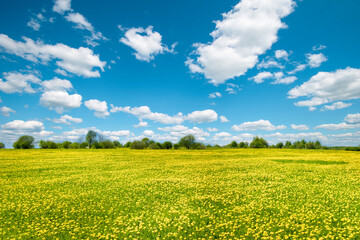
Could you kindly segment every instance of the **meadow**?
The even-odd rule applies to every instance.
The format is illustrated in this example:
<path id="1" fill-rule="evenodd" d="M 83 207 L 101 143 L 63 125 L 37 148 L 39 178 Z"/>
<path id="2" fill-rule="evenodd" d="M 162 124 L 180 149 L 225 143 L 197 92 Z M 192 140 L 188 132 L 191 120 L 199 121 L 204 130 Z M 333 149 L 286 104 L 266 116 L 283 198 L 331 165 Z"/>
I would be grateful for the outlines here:
<path id="1" fill-rule="evenodd" d="M 360 239 L 360 156 L 358 152 L 326 150 L 260 149 L 165 150 L 133 150 L 129 149 L 95 150 L 8 150 L 0 150 L 0 239 L 186 239 Z"/>

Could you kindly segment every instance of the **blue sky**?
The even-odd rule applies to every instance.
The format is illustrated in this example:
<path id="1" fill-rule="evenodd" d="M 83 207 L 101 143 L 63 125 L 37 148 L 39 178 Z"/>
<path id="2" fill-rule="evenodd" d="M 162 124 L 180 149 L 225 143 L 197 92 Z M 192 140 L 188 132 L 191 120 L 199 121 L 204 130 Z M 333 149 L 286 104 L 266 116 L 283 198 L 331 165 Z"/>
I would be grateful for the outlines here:
<path id="1" fill-rule="evenodd" d="M 271 143 L 296 139 L 318 140 L 327 145 L 358 145 L 360 141 L 360 116 L 359 109 L 360 87 L 360 49 L 357 45 L 360 41 L 360 3 L 355 0 L 342 1 L 330 0 L 301 1 L 289 0 L 263 0 L 135 1 L 84 1 L 80 0 L 30 1 L 13 0 L 0 2 L 0 140 L 9 147 L 20 135 L 29 134 L 38 139 L 79 141 L 89 129 L 98 131 L 109 139 L 124 142 L 148 137 L 161 142 L 168 140 L 175 142 L 187 134 L 193 134 L 200 142 L 226 144 L 232 141 L 250 141 L 255 136 L 263 136 Z"/>

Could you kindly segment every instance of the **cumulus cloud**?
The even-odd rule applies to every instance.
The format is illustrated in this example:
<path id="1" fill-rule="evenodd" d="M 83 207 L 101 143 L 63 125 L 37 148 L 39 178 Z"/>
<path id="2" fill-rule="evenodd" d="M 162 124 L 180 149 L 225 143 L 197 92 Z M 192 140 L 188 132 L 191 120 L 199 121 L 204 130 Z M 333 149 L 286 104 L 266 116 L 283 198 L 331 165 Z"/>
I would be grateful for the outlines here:
<path id="1" fill-rule="evenodd" d="M 133 126 L 137 128 L 142 127 L 147 127 L 148 125 L 148 123 L 146 122 L 141 121 L 136 125 Z"/>
<path id="2" fill-rule="evenodd" d="M 288 74 L 294 74 L 300 71 L 303 71 L 307 66 L 307 64 L 297 64 L 294 70 L 288 72 Z"/>
<path id="3" fill-rule="evenodd" d="M 59 13 L 59 14 L 63 14 L 68 11 L 69 11 L 73 10 L 71 8 L 71 0 L 56 0 L 54 1 L 55 3 L 53 7 L 53 11 Z"/>
<path id="4" fill-rule="evenodd" d="M 10 72 L 8 73 L 3 73 L 3 76 L 6 81 L 1 80 L 0 78 L 0 90 L 6 93 L 24 93 L 22 92 L 29 93 L 35 93 L 36 91 L 32 88 L 31 83 L 39 84 L 42 81 L 34 75 L 32 74 L 24 74 L 16 72 Z"/>
<path id="5" fill-rule="evenodd" d="M 14 113 L 16 112 L 12 109 L 8 107 L 4 106 L 5 107 L 0 107 L 0 114 L 6 117 L 9 117 L 10 115 L 10 113 Z"/>
<path id="6" fill-rule="evenodd" d="M 315 46 L 313 46 L 312 50 L 315 51 L 319 51 L 327 48 L 326 47 L 326 46 L 319 44 L 321 45 Z"/>
<path id="7" fill-rule="evenodd" d="M 0 49 L 6 52 L 23 58 L 32 62 L 45 64 L 52 60 L 55 60 L 58 67 L 68 72 L 73 73 L 79 76 L 88 77 L 100 77 L 99 71 L 92 69 L 97 67 L 104 71 L 105 62 L 100 61 L 99 56 L 93 53 L 92 49 L 81 47 L 76 49 L 60 43 L 53 45 L 46 44 L 40 41 L 36 41 L 36 42 L 29 38 L 23 37 L 24 42 L 14 40 L 3 34 L 0 34 Z"/>
<path id="8" fill-rule="evenodd" d="M 188 130 L 188 127 L 181 125 L 174 125 L 176 126 L 166 127 L 159 127 L 158 130 L 168 132 L 177 132 L 184 131 Z"/>
<path id="9" fill-rule="evenodd" d="M 296 81 L 297 79 L 297 77 L 293 76 L 287 76 L 289 77 L 285 77 L 275 78 L 277 79 L 273 82 L 271 83 L 274 84 L 283 84 L 287 85 L 292 83 Z"/>
<path id="10" fill-rule="evenodd" d="M 216 137 L 218 138 L 229 137 L 233 135 L 227 132 L 219 132 L 221 133 L 216 133 L 215 136 Z"/>
<path id="11" fill-rule="evenodd" d="M 360 69 L 356 69 L 348 67 L 349 68 L 337 70 L 334 72 L 320 72 L 314 76 L 308 81 L 303 83 L 303 84 L 292 89 L 288 93 L 288 98 L 293 99 L 300 97 L 304 97 L 311 98 L 308 100 L 300 101 L 295 103 L 296 106 L 301 106 L 312 107 L 332 102 L 349 100 L 356 99 L 360 99 Z"/>
<path id="12" fill-rule="evenodd" d="M 291 128 L 299 131 L 309 130 L 309 127 L 306 125 L 299 125 L 291 124 Z"/>
<path id="13" fill-rule="evenodd" d="M 282 68 L 280 69 L 284 68 L 284 66 L 280 64 L 280 63 L 275 60 L 271 58 L 266 58 L 268 59 L 263 59 L 257 66 L 258 69 L 265 68 L 265 69 L 272 68 Z"/>
<path id="14" fill-rule="evenodd" d="M 195 111 L 191 113 L 189 113 L 186 117 L 187 120 L 198 123 L 210 122 L 217 121 L 218 115 L 214 110 L 212 110 L 208 109 L 208 110 L 199 111 Z"/>
<path id="15" fill-rule="evenodd" d="M 225 116 L 221 116 L 219 117 L 221 122 L 228 122 L 231 120 L 228 120 Z"/>
<path id="16" fill-rule="evenodd" d="M 233 131 L 253 131 L 262 130 L 271 131 L 284 129 L 287 127 L 283 125 L 275 126 L 274 125 L 269 122 L 271 121 L 261 119 L 261 120 L 256 121 L 252 122 L 245 122 L 239 125 L 233 125 L 232 128 Z"/>
<path id="17" fill-rule="evenodd" d="M 124 37 L 120 39 L 120 42 L 130 47 L 135 50 L 134 56 L 135 54 L 136 59 L 149 62 L 151 60 L 153 60 L 156 55 L 165 53 L 166 52 L 174 52 L 174 48 L 176 44 L 173 44 L 172 48 L 170 49 L 162 43 L 162 38 L 161 34 L 153 30 L 153 26 L 148 26 L 146 29 L 142 28 L 131 28 L 126 31 Z"/>
<path id="18" fill-rule="evenodd" d="M 225 91 L 229 93 L 227 94 L 237 94 L 237 90 L 241 90 L 241 88 L 236 84 L 231 83 L 227 83 L 226 86 L 226 87 Z"/>
<path id="19" fill-rule="evenodd" d="M 208 129 L 207 127 L 207 131 L 212 132 L 216 132 L 219 130 L 217 128 L 213 128 L 209 127 Z"/>
<path id="20" fill-rule="evenodd" d="M 334 103 L 330 105 L 325 105 L 322 109 L 323 111 L 330 110 L 334 110 L 346 108 L 352 105 L 351 103 L 337 102 Z"/>
<path id="21" fill-rule="evenodd" d="M 260 84 L 258 83 L 263 83 L 264 81 L 264 79 L 268 79 L 273 77 L 273 74 L 269 72 L 261 72 L 259 73 L 255 76 L 251 78 L 249 78 L 249 80 L 253 80 L 255 83 Z"/>
<path id="22" fill-rule="evenodd" d="M 323 124 L 315 127 L 315 129 L 319 129 L 319 128 L 323 129 L 332 130 L 345 130 L 349 129 L 360 128 L 360 124 L 352 124 L 344 123 L 341 123 L 337 124 Z"/>
<path id="23" fill-rule="evenodd" d="M 311 68 L 315 68 L 319 67 L 322 63 L 328 60 L 324 55 L 323 53 L 318 53 L 320 54 L 308 54 L 306 55 L 308 60 L 308 64 Z"/>
<path id="24" fill-rule="evenodd" d="M 41 96 L 40 100 L 40 104 L 50 109 L 55 111 L 60 114 L 64 112 L 65 109 L 71 109 L 80 107 L 82 103 L 82 96 L 78 94 L 74 94 L 70 95 L 68 92 L 59 90 L 61 91 L 45 91 Z"/>
<path id="25" fill-rule="evenodd" d="M 209 98 L 218 98 L 222 97 L 221 93 L 217 92 L 213 92 L 215 93 L 210 93 L 209 96 Z"/>
<path id="26" fill-rule="evenodd" d="M 100 118 L 104 118 L 110 114 L 108 111 L 108 109 L 106 101 L 100 101 L 96 99 L 92 99 L 92 100 L 85 101 L 85 106 L 90 110 L 95 111 L 94 115 Z"/>
<path id="27" fill-rule="evenodd" d="M 275 53 L 275 57 L 278 59 L 283 59 L 288 60 L 289 53 L 287 51 L 283 50 L 276 50 Z"/>
<path id="28" fill-rule="evenodd" d="M 40 27 L 41 26 L 39 21 L 37 19 L 33 18 L 32 17 L 28 23 L 27 21 L 27 26 L 28 26 L 34 30 L 35 31 L 39 31 Z"/>
<path id="29" fill-rule="evenodd" d="M 215 85 L 224 83 L 226 80 L 243 75 L 250 69 L 254 67 L 258 61 L 258 56 L 266 52 L 278 39 L 277 33 L 281 29 L 287 26 L 280 20 L 292 12 L 295 6 L 295 2 L 291 0 L 261 1 L 242 0 L 229 12 L 223 14 L 223 19 L 215 22 L 217 27 L 211 34 L 214 40 L 210 43 L 204 44 L 196 44 L 195 54 L 199 56 L 195 60 L 189 58 L 186 63 L 192 72 L 197 73 L 201 73 Z"/>
<path id="30" fill-rule="evenodd" d="M 89 45 L 94 47 L 98 45 L 100 45 L 95 41 L 100 40 L 106 40 L 108 39 L 104 37 L 101 32 L 95 30 L 95 29 L 91 23 L 81 14 L 76 12 L 72 13 L 70 13 L 66 16 L 65 17 L 66 20 L 75 24 L 75 28 L 82 29 L 86 30 L 90 32 L 91 36 L 87 36 L 85 39 L 85 42 Z"/>
<path id="31" fill-rule="evenodd" d="M 137 117 L 141 121 L 145 119 L 148 119 L 157 122 L 165 124 L 180 124 L 184 121 L 182 112 L 177 114 L 178 115 L 171 116 L 162 113 L 152 112 L 148 106 L 134 107 L 135 108 L 128 107 L 130 106 L 124 107 L 116 107 L 113 105 L 110 106 L 112 107 L 110 111 L 112 113 L 119 112 L 123 112 L 128 113 Z"/>
<path id="32" fill-rule="evenodd" d="M 345 121 L 349 123 L 360 123 L 360 113 L 355 113 L 357 114 L 349 114 L 345 117 Z"/>
<path id="33" fill-rule="evenodd" d="M 45 91 L 63 91 L 72 89 L 73 87 L 70 81 L 66 80 L 63 80 L 55 77 L 54 79 L 46 81 L 41 82 L 41 87 L 42 85 Z"/>
<path id="34" fill-rule="evenodd" d="M 80 118 L 75 118 L 71 116 L 67 115 L 64 115 L 62 116 L 58 119 L 54 119 L 52 120 L 54 123 L 65 124 L 69 125 L 73 123 L 80 123 L 84 121 Z"/>
<path id="35" fill-rule="evenodd" d="M 328 137 L 319 132 L 301 133 L 295 133 L 283 134 L 278 132 L 276 133 L 265 135 L 263 136 L 264 138 L 269 140 L 269 142 L 274 144 L 278 142 L 293 141 L 305 139 L 307 141 L 317 141 L 315 140 L 323 141 L 327 141 L 328 139 Z"/>

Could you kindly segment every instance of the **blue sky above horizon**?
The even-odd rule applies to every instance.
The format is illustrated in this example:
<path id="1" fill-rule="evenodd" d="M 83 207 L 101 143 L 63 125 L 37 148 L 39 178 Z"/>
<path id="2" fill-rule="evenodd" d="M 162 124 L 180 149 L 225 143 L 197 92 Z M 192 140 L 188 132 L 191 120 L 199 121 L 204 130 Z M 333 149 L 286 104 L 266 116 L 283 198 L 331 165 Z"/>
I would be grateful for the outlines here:
<path id="1" fill-rule="evenodd" d="M 226 144 L 232 141 L 250 141 L 255 136 L 262 136 L 272 143 L 289 140 L 318 140 L 327 145 L 358 145 L 360 141 L 360 72 L 359 49 L 360 35 L 360 2 L 353 0 L 344 1 L 328 0 L 304 1 L 282 0 L 264 1 L 260 0 L 188 1 L 85 1 L 79 0 L 33 1 L 16 0 L 0 2 L 0 142 L 4 142 L 9 148 L 20 135 L 29 134 L 39 139 L 79 141 L 89 129 L 98 131 L 109 139 L 124 142 L 148 137 L 161 142 L 168 140 L 175 142 L 187 134 L 193 134 L 200 142 Z"/>

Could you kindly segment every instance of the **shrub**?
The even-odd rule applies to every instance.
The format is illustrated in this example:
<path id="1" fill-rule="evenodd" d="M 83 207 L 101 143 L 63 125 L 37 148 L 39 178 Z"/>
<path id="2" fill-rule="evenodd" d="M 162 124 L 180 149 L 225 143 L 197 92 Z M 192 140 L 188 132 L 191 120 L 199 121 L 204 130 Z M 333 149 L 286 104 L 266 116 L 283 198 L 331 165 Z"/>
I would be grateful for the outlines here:
<path id="1" fill-rule="evenodd" d="M 360 151 L 360 147 L 346 147 L 345 150 L 348 151 Z"/>
<path id="2" fill-rule="evenodd" d="M 192 149 L 206 149 L 206 146 L 202 143 L 194 143 L 191 148 Z"/>
<path id="3" fill-rule="evenodd" d="M 115 145 L 110 140 L 106 140 L 100 143 L 100 148 L 106 149 L 110 149 L 115 148 Z"/>
<path id="4" fill-rule="evenodd" d="M 33 142 L 34 144 L 34 138 L 31 136 L 26 135 L 19 137 L 19 138 L 15 143 L 14 141 L 13 147 L 16 149 L 30 149 L 34 148 Z"/>

